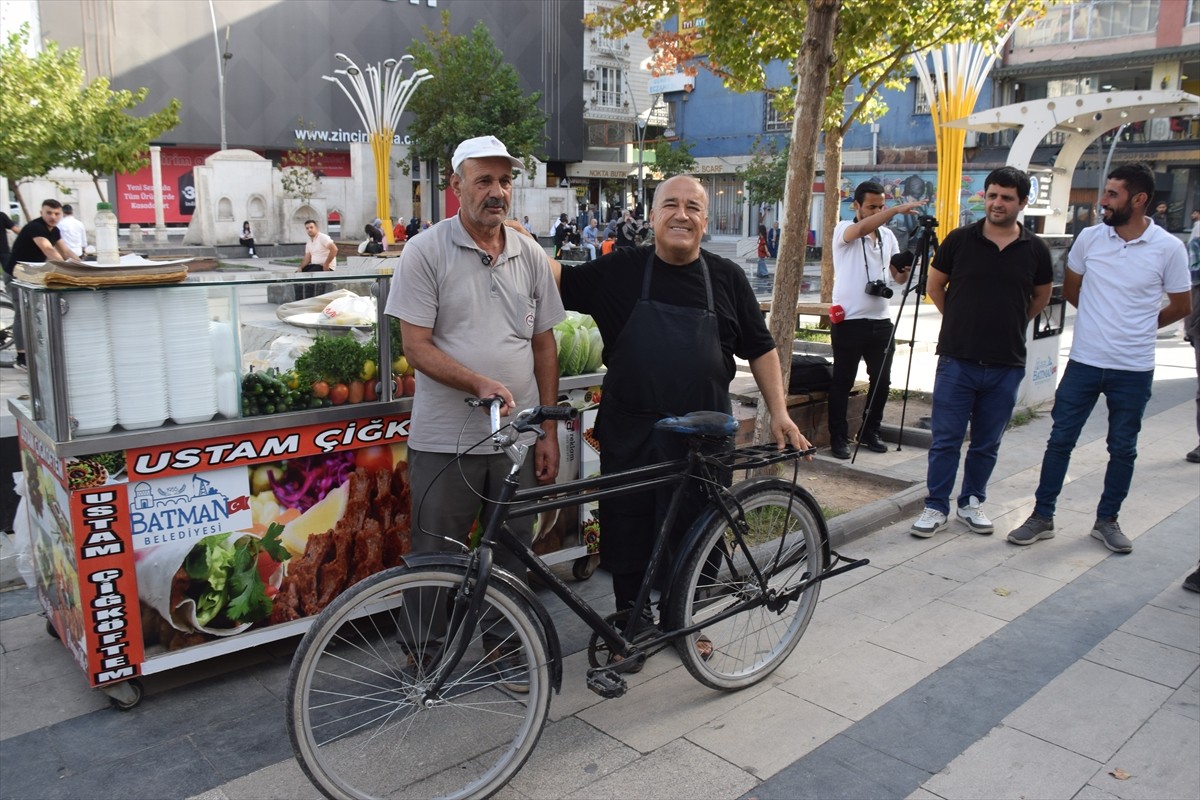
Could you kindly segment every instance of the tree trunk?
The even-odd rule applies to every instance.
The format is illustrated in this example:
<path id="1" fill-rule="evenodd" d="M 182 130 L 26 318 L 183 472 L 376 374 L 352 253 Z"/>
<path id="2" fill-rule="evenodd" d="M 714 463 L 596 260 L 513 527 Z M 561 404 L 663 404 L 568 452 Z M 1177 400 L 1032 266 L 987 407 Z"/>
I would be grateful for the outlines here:
<path id="1" fill-rule="evenodd" d="M 782 228 L 790 232 L 780 241 L 769 329 L 777 348 L 785 390 L 790 376 L 792 346 L 795 336 L 795 309 L 802 279 L 813 184 L 816 170 L 815 162 L 831 68 L 834 63 L 833 44 L 837 32 L 842 0 L 808 0 L 804 36 L 795 67 L 798 79 L 793 127 L 788 163 L 785 216 Z M 760 401 L 756 416 L 755 441 L 766 441 L 768 428 L 766 403 Z"/>
<path id="2" fill-rule="evenodd" d="M 93 183 L 96 189 L 101 202 L 108 202 L 98 177 L 99 176 L 93 175 Z"/>
<path id="3" fill-rule="evenodd" d="M 832 235 L 840 215 L 840 185 L 842 156 L 844 139 L 841 127 L 824 131 L 824 204 L 822 224 L 822 240 L 824 244 L 822 251 L 820 300 L 824 303 L 831 303 L 833 283 Z"/>

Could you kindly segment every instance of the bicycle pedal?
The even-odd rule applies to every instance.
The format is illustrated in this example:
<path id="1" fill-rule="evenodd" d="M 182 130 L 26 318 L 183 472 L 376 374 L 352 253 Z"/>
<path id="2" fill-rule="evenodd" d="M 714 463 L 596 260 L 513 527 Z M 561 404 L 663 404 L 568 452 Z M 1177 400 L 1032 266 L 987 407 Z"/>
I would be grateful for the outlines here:
<path id="1" fill-rule="evenodd" d="M 614 699 L 622 696 L 628 691 L 628 686 L 625 680 L 612 669 L 593 669 L 588 672 L 586 682 L 588 688 L 595 693 L 605 699 Z"/>

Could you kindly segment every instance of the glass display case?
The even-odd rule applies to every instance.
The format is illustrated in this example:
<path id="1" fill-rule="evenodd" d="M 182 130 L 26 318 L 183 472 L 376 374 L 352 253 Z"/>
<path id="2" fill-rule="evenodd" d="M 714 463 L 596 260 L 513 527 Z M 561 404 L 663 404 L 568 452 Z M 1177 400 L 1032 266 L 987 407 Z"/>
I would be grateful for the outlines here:
<path id="1" fill-rule="evenodd" d="M 201 437 L 228 431 L 230 427 L 266 429 L 281 423 L 262 418 L 286 415 L 297 425 L 320 410 L 340 419 L 372 412 L 363 407 L 410 395 L 415 378 L 400 355 L 399 339 L 383 315 L 391 276 L 330 273 L 296 275 L 257 271 L 196 274 L 179 283 L 154 286 L 54 289 L 22 282 L 21 299 L 32 330 L 27 355 L 30 371 L 29 418 L 68 454 L 102 445 L 101 439 L 114 439 L 113 446 L 160 441 L 179 436 L 186 425 Z M 376 336 L 376 330 L 389 330 L 389 336 Z M 293 298 L 317 291 L 315 298 Z"/>

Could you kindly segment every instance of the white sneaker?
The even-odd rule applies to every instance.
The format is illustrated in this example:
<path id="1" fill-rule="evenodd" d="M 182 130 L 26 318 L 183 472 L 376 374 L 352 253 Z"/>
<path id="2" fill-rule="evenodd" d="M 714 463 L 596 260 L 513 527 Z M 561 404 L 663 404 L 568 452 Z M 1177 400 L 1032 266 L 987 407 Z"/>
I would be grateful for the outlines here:
<path id="1" fill-rule="evenodd" d="M 926 507 L 920 517 L 912 525 L 910 531 L 912 535 L 921 538 L 930 538 L 948 525 L 947 516 L 942 512 Z"/>
<path id="2" fill-rule="evenodd" d="M 993 524 L 982 509 L 978 498 L 970 495 L 967 506 L 960 506 L 957 510 L 957 516 L 974 532 L 990 536 L 994 530 Z"/>

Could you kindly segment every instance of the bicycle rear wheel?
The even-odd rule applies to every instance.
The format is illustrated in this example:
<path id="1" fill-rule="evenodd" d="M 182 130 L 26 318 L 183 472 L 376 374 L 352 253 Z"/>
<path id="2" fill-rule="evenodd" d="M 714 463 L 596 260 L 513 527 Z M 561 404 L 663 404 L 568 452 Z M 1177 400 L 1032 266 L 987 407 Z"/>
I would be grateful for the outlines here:
<path id="1" fill-rule="evenodd" d="M 413 633 L 450 605 L 464 581 L 465 569 L 450 564 L 386 569 L 351 588 L 321 613 L 300 644 L 289 673 L 287 725 L 297 760 L 314 785 L 328 798 L 428 797 L 487 797 L 503 787 L 527 760 L 537 742 L 548 715 L 551 689 L 543 631 L 525 600 L 494 578 L 488 585 L 481 619 L 464 654 L 434 698 L 425 697 L 439 666 L 431 661 L 438 645 L 432 640 L 413 642 Z M 520 660 L 501 673 L 488 664 L 488 657 L 499 646 Z M 525 680 L 528 692 L 514 691 Z M 399 644 L 402 629 L 408 644 Z"/>
<path id="2" fill-rule="evenodd" d="M 723 515 L 712 516 L 672 584 L 676 589 L 671 596 L 671 624 L 675 629 L 703 623 L 703 630 L 675 641 L 683 662 L 695 679 L 715 689 L 736 690 L 762 680 L 790 654 L 802 636 L 816 606 L 820 583 L 813 584 L 780 608 L 768 608 L 768 597 L 797 587 L 807 574 L 820 574 L 824 567 L 823 524 L 806 501 L 805 491 L 781 480 L 755 481 L 731 490 L 749 527 L 748 540 L 739 542 Z M 746 607 L 721 621 L 704 624 L 741 604 Z M 762 583 L 755 577 L 755 566 L 762 575 Z"/>

